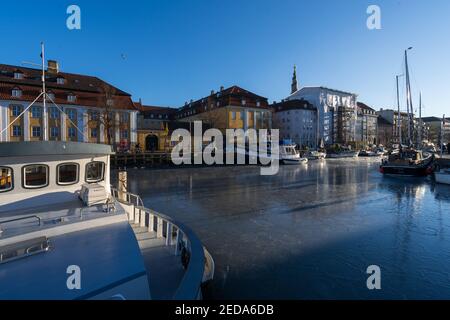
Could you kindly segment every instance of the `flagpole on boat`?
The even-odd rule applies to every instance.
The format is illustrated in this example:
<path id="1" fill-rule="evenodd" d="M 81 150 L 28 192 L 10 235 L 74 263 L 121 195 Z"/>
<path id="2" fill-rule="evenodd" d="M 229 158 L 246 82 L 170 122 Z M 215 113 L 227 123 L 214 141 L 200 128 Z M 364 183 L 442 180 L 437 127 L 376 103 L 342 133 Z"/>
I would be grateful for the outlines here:
<path id="1" fill-rule="evenodd" d="M 44 130 L 43 140 L 46 141 L 48 140 L 48 130 L 47 126 L 48 122 L 47 120 L 48 114 L 47 115 L 46 95 L 46 89 L 45 68 L 45 47 L 44 42 L 41 42 L 41 50 L 42 70 L 42 82 L 43 102 L 43 116 Z"/>

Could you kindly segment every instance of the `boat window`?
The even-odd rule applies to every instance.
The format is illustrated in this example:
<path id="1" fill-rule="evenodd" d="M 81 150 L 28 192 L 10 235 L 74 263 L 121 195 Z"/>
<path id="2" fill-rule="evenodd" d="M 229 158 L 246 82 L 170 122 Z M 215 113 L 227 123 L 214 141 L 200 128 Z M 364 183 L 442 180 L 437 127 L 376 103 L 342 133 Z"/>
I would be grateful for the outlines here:
<path id="1" fill-rule="evenodd" d="M 0 193 L 9 191 L 13 189 L 13 171 L 11 168 L 5 167 L 0 167 Z"/>
<path id="2" fill-rule="evenodd" d="M 49 170 L 48 166 L 44 165 L 29 165 L 24 167 L 23 168 L 23 184 L 24 188 L 31 189 L 42 188 L 47 186 L 49 182 Z"/>
<path id="3" fill-rule="evenodd" d="M 105 164 L 102 162 L 91 162 L 86 165 L 86 182 L 91 183 L 99 182 L 103 180 L 104 178 L 104 174 Z"/>
<path id="4" fill-rule="evenodd" d="M 58 165 L 57 170 L 57 183 L 60 185 L 70 185 L 78 183 L 79 179 L 79 165 L 76 163 L 66 163 Z"/>

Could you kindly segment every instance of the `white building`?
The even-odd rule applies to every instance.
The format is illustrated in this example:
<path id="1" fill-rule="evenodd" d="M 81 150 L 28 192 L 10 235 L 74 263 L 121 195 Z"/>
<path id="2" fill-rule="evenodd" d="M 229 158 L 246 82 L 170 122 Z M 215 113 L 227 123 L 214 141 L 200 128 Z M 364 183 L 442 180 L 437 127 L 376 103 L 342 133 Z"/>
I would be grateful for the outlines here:
<path id="1" fill-rule="evenodd" d="M 285 140 L 290 140 L 302 147 L 315 148 L 318 142 L 317 135 L 317 109 L 306 100 L 297 100 L 286 100 L 279 103 L 274 103 L 271 107 L 273 111 L 273 120 L 274 128 L 278 128 L 280 131 L 280 139 Z"/>
<path id="2" fill-rule="evenodd" d="M 319 139 L 323 139 L 324 143 L 328 145 L 335 143 L 339 143 L 344 144 L 355 141 L 355 136 L 357 112 L 357 95 L 352 93 L 323 87 L 304 87 L 289 96 L 287 100 L 306 100 L 312 104 L 318 111 L 318 120 L 317 132 Z"/>

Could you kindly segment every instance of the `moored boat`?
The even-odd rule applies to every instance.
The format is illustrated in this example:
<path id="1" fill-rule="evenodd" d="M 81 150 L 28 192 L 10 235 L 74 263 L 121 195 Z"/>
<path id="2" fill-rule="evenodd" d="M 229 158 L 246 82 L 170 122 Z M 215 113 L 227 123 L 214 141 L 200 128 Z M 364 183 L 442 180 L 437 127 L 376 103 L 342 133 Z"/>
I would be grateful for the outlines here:
<path id="1" fill-rule="evenodd" d="M 212 280 L 214 272 L 214 261 L 195 234 L 187 227 L 169 217 L 146 208 L 139 196 L 113 188 L 110 184 L 110 157 L 112 153 L 111 146 L 76 142 L 41 141 L 0 143 L 0 300 L 70 300 L 74 299 L 129 300 L 165 299 L 188 300 L 201 298 L 201 287 L 204 281 Z"/>
<path id="2" fill-rule="evenodd" d="M 312 150 L 314 151 L 308 151 L 305 155 L 305 157 L 309 160 L 319 160 L 324 159 L 326 158 L 326 154 L 327 153 L 318 151 Z"/>
<path id="3" fill-rule="evenodd" d="M 386 175 L 409 176 L 425 176 L 430 175 L 433 171 L 434 155 L 423 156 L 422 152 L 411 148 L 408 149 L 404 150 L 403 149 L 396 153 L 391 154 L 388 158 L 383 160 L 380 168 L 380 172 Z"/>
<path id="4" fill-rule="evenodd" d="M 327 153 L 327 158 L 335 159 L 348 158 L 354 158 L 358 157 L 359 153 L 358 151 L 339 151 L 341 152 L 331 153 Z"/>
<path id="5" fill-rule="evenodd" d="M 450 169 L 448 168 L 446 169 L 441 169 L 441 170 L 434 173 L 435 175 L 435 179 L 437 183 L 450 185 Z"/>
<path id="6" fill-rule="evenodd" d="M 280 160 L 283 164 L 292 165 L 304 164 L 308 163 L 308 159 L 306 158 L 301 157 L 300 153 L 296 150 L 295 145 L 280 145 L 279 149 L 280 155 Z"/>

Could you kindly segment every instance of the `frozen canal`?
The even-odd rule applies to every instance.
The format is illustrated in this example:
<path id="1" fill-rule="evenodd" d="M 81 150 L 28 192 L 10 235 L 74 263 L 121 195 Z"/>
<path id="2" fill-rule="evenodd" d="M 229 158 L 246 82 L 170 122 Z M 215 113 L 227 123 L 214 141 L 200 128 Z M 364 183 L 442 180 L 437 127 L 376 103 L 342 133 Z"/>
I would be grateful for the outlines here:
<path id="1" fill-rule="evenodd" d="M 182 221 L 193 229 L 214 257 L 216 264 L 215 280 L 208 289 L 205 298 L 222 299 L 263 299 L 268 298 L 299 299 L 384 298 L 407 299 L 450 298 L 450 186 L 436 186 L 431 179 L 397 178 L 383 178 L 378 172 L 378 161 L 360 159 L 356 160 L 329 160 L 322 162 L 311 162 L 306 166 L 282 166 L 277 176 L 259 176 L 259 167 L 219 167 L 148 170 L 131 169 L 128 174 L 129 188 L 143 197 L 146 206 Z M 380 265 L 382 274 L 380 291 L 369 291 L 366 286 L 368 265 Z"/>

